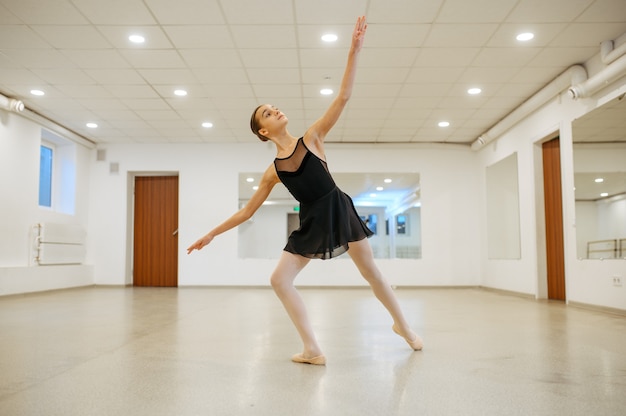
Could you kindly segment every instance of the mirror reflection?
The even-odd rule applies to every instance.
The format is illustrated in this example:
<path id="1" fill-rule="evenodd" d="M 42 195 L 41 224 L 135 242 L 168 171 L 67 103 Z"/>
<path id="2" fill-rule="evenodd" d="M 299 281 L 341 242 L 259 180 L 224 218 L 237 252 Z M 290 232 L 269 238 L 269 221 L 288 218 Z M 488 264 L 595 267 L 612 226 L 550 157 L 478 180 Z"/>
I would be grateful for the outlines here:
<path id="1" fill-rule="evenodd" d="M 421 216 L 420 177 L 418 173 L 336 173 L 332 174 L 339 188 L 352 197 L 356 210 L 375 235 L 369 239 L 375 258 L 402 258 L 417 259 L 421 258 Z M 290 233 L 299 226 L 299 204 L 281 184 L 277 184 L 266 201 L 249 221 L 239 226 L 238 233 L 238 253 L 240 258 L 258 258 L 275 259 L 279 257 Z M 239 207 L 244 206 L 251 197 L 262 176 L 262 172 L 244 172 L 239 174 Z"/>
<path id="2" fill-rule="evenodd" d="M 575 120 L 572 125 L 573 142 L 577 251 L 578 257 L 584 259 L 626 259 L 626 100 L 623 95 Z"/>
<path id="3" fill-rule="evenodd" d="M 519 259 L 521 256 L 520 241 L 518 175 L 517 152 L 486 168 L 487 217 L 488 238 L 488 259 Z"/>

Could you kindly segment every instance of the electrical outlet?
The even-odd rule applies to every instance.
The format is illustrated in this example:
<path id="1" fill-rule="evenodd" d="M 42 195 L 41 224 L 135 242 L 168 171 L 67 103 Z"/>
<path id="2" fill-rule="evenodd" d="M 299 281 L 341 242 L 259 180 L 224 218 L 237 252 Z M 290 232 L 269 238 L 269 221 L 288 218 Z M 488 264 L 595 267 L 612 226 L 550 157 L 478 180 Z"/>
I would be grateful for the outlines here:
<path id="1" fill-rule="evenodd" d="M 613 278 L 613 285 L 619 287 L 623 286 L 622 285 L 622 279 L 620 275 L 614 275 Z"/>

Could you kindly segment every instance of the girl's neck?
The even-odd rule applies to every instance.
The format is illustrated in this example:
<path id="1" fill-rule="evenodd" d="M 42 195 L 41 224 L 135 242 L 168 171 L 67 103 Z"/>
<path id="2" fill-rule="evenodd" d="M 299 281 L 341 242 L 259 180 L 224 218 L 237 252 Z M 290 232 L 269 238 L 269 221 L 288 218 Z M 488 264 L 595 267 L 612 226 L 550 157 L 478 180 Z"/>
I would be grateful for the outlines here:
<path id="1" fill-rule="evenodd" d="M 270 137 L 276 146 L 277 150 L 277 154 L 290 153 L 293 149 L 297 138 L 293 136 L 286 131 L 282 135 Z"/>

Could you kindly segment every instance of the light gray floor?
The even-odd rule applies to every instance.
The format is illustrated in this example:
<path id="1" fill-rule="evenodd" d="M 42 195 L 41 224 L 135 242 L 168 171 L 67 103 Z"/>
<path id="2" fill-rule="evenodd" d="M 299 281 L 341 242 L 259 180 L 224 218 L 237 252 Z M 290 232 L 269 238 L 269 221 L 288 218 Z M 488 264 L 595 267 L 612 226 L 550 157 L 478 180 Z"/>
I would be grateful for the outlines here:
<path id="1" fill-rule="evenodd" d="M 301 290 L 329 363 L 324 367 L 291 363 L 290 356 L 301 349 L 296 333 L 273 292 L 268 289 L 194 288 L 169 289 L 91 288 L 0 299 L 0 416 L 38 415 L 391 415 L 626 415 L 626 317 L 574 308 L 561 303 L 541 302 L 474 289 L 406 289 L 396 290 L 407 316 L 426 342 L 424 352 L 412 352 L 404 341 L 393 333 L 388 315 L 367 289 L 307 289 Z"/>

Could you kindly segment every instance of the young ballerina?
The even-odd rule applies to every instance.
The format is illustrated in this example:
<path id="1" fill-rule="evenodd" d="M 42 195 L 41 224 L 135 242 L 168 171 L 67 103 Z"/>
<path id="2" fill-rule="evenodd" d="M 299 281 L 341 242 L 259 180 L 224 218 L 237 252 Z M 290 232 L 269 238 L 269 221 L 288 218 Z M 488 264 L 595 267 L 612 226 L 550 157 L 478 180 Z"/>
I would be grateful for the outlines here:
<path id="1" fill-rule="evenodd" d="M 258 189 L 243 208 L 191 245 L 187 250 L 188 254 L 194 250 L 199 250 L 208 244 L 218 235 L 239 225 L 250 218 L 266 199 L 275 185 L 281 181 L 300 203 L 300 227 L 290 235 L 288 242 L 271 277 L 271 284 L 295 326 L 303 342 L 303 352 L 292 356 L 293 362 L 323 365 L 327 362 L 316 339 L 302 299 L 294 286 L 296 276 L 312 258 L 329 259 L 347 251 L 360 272 L 370 285 L 375 295 L 389 312 L 393 320 L 392 330 L 404 338 L 412 349 L 421 350 L 423 344 L 421 338 L 411 330 L 401 310 L 394 293 L 375 264 L 368 238 L 372 233 L 360 219 L 349 196 L 337 188 L 328 170 L 324 149 L 324 140 L 330 129 L 334 126 L 351 95 L 356 72 L 356 65 L 367 27 L 365 17 L 359 17 L 354 29 L 351 46 L 339 93 L 323 116 L 318 120 L 298 139 L 287 131 L 288 118 L 277 108 L 268 104 L 257 107 L 251 117 L 251 130 L 263 141 L 272 141 L 277 147 L 277 157 L 264 173 Z"/>

